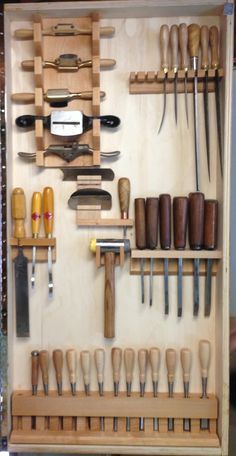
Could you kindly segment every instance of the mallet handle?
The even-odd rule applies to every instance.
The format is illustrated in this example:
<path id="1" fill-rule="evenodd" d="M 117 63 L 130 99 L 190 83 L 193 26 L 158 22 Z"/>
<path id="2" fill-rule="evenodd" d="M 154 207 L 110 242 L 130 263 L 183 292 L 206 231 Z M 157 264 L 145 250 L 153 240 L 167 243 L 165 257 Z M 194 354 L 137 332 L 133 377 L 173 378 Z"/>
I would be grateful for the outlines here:
<path id="1" fill-rule="evenodd" d="M 104 303 L 104 337 L 110 339 L 115 337 L 115 278 L 114 273 L 115 275 L 115 252 L 105 252 L 104 256 L 105 258 L 105 280 Z"/>

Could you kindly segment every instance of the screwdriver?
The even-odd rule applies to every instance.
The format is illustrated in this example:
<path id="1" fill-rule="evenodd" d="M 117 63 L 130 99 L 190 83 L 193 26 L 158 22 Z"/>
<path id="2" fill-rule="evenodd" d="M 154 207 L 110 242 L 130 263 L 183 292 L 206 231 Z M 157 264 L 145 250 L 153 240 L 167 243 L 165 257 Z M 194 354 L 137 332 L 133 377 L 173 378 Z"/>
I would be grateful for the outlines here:
<path id="1" fill-rule="evenodd" d="M 208 399 L 207 393 L 207 389 L 208 373 L 210 362 L 210 354 L 211 350 L 210 343 L 208 340 L 200 340 L 199 345 L 199 357 L 201 370 L 202 386 L 202 394 L 201 398 L 204 399 Z M 203 429 L 209 429 L 209 420 L 207 419 L 201 419 L 200 422 L 200 428 Z"/>
<path id="2" fill-rule="evenodd" d="M 96 370 L 97 370 L 97 378 L 99 390 L 99 396 L 103 396 L 104 392 L 104 375 L 105 357 L 105 353 L 104 349 L 100 348 L 96 349 L 94 354 Z M 100 417 L 100 430 L 103 431 L 105 430 L 104 421 L 104 417 Z"/>
<path id="3" fill-rule="evenodd" d="M 165 250 L 169 250 L 171 246 L 171 198 L 169 194 L 161 194 L 159 198 L 159 207 L 160 229 L 160 241 L 161 249 Z M 169 312 L 169 296 L 168 273 L 168 258 L 164 258 L 164 287 L 165 309 L 166 316 Z"/>
<path id="4" fill-rule="evenodd" d="M 43 191 L 43 201 L 44 221 L 44 225 L 45 233 L 47 238 L 50 239 L 52 238 L 53 227 L 54 209 L 54 198 L 53 189 L 50 187 L 45 187 Z M 49 297 L 53 297 L 53 287 L 52 266 L 52 250 L 51 246 L 48 246 L 48 285 Z"/>
<path id="5" fill-rule="evenodd" d="M 123 220 L 127 220 L 129 216 L 129 212 L 130 194 L 130 183 L 129 179 L 124 177 L 125 178 L 120 178 L 118 182 L 118 190 L 120 209 L 121 215 L 121 219 Z M 124 238 L 126 238 L 127 231 L 127 227 L 125 226 L 124 225 L 123 232 Z"/>
<path id="6" fill-rule="evenodd" d="M 126 348 L 124 351 L 124 360 L 126 376 L 126 387 L 127 397 L 131 397 L 131 390 L 133 375 L 134 366 L 135 354 L 134 350 L 131 348 Z M 130 417 L 126 417 L 126 431 L 130 433 Z"/>
<path id="7" fill-rule="evenodd" d="M 168 389 L 168 397 L 171 398 L 173 397 L 173 392 L 175 375 L 176 365 L 176 351 L 171 348 L 166 350 L 166 363 L 167 369 Z M 170 431 L 174 431 L 174 422 L 173 418 L 168 418 L 168 430 Z"/>
<path id="8" fill-rule="evenodd" d="M 180 354 L 181 362 L 183 373 L 184 396 L 184 397 L 189 399 L 189 392 L 190 372 L 192 359 L 192 355 L 190 350 L 187 348 L 182 348 Z M 185 432 L 186 431 L 190 431 L 190 419 L 186 418 L 184 418 L 183 427 Z"/>
<path id="9" fill-rule="evenodd" d="M 216 249 L 217 245 L 218 218 L 218 200 L 205 200 L 204 207 L 204 232 L 203 239 L 204 249 L 208 250 L 212 250 Z M 211 310 L 211 295 L 212 269 L 213 259 L 208 258 L 206 261 L 207 267 L 205 287 L 205 306 L 204 315 L 209 317 Z"/>
<path id="10" fill-rule="evenodd" d="M 31 377 L 32 391 L 32 395 L 37 395 L 38 381 L 39 363 L 39 352 L 36 350 L 35 350 L 31 352 Z"/>
<path id="11" fill-rule="evenodd" d="M 146 246 L 148 249 L 153 250 L 157 247 L 158 239 L 158 198 L 150 197 L 146 199 L 145 211 L 146 213 Z M 152 307 L 153 297 L 153 278 L 154 258 L 150 258 L 150 271 L 149 294 L 149 303 Z"/>
<path id="12" fill-rule="evenodd" d="M 145 199 L 143 198 L 137 198 L 134 200 L 135 204 L 135 227 L 136 245 L 137 249 L 142 250 L 146 249 L 146 234 L 145 211 Z M 143 304 L 145 300 L 144 295 L 144 258 L 140 258 L 141 280 L 141 301 Z"/>
<path id="13" fill-rule="evenodd" d="M 69 379 L 71 387 L 71 392 L 73 396 L 76 395 L 76 371 L 77 363 L 76 356 L 76 352 L 74 349 L 70 349 L 66 351 L 66 359 L 69 376 Z"/>
<path id="14" fill-rule="evenodd" d="M 62 394 L 62 375 L 63 359 L 63 355 L 62 350 L 58 349 L 57 349 L 53 351 L 53 362 L 55 370 L 57 386 L 58 395 L 61 396 Z"/>
<path id="15" fill-rule="evenodd" d="M 47 350 L 41 350 L 39 353 L 39 365 L 41 370 L 44 392 L 45 395 L 48 395 L 48 371 L 49 359 L 49 355 Z"/>
<path id="16" fill-rule="evenodd" d="M 140 349 L 138 352 L 138 359 L 139 371 L 140 391 L 140 397 L 144 397 L 145 391 L 146 376 L 147 364 L 148 354 L 146 349 Z M 144 419 L 145 418 L 141 417 L 139 419 L 139 429 L 140 431 L 144 431 Z"/>
<path id="17" fill-rule="evenodd" d="M 174 245 L 175 249 L 180 250 L 185 249 L 186 244 L 187 224 L 188 197 L 174 197 L 173 202 L 173 214 L 174 236 Z M 177 289 L 178 287 L 177 298 L 178 302 L 177 307 L 178 311 L 177 312 L 178 317 L 182 317 L 182 306 L 183 284 L 183 259 L 178 257 L 178 276 L 177 280 L 178 284 Z"/>
<path id="18" fill-rule="evenodd" d="M 120 371 L 121 367 L 122 355 L 122 349 L 113 347 L 111 351 L 112 364 L 113 372 L 114 395 L 114 396 L 118 396 L 119 392 Z M 118 418 L 114 416 L 113 424 L 113 428 L 114 432 L 118 432 Z"/>
<path id="19" fill-rule="evenodd" d="M 178 73 L 178 26 L 174 24 L 174 25 L 171 26 L 170 31 L 170 37 L 171 51 L 172 69 L 174 72 L 175 77 L 174 78 L 174 103 L 175 119 L 176 125 L 177 123 L 177 116 L 178 112 L 177 107 L 177 93 Z"/>
<path id="20" fill-rule="evenodd" d="M 82 350 L 80 354 L 81 367 L 82 369 L 84 384 L 85 392 L 86 396 L 89 396 L 90 394 L 90 364 L 91 366 L 90 359 L 90 352 L 87 350 Z M 91 420 L 89 416 L 87 419 L 89 430 L 91 427 Z"/>
<path id="21" fill-rule="evenodd" d="M 157 397 L 158 389 L 159 372 L 160 364 L 160 352 L 159 348 L 155 347 L 152 347 L 149 352 L 149 357 L 152 373 L 153 394 L 154 397 Z M 153 429 L 154 431 L 158 431 L 158 418 L 154 416 L 153 421 Z"/>
<path id="22" fill-rule="evenodd" d="M 34 192 L 32 198 L 31 215 L 32 237 L 37 240 L 39 233 L 41 219 L 42 201 L 42 196 L 40 192 Z M 34 288 L 35 284 L 35 277 L 36 255 L 36 246 L 34 245 L 32 249 L 32 268 L 31 283 L 31 287 Z"/>

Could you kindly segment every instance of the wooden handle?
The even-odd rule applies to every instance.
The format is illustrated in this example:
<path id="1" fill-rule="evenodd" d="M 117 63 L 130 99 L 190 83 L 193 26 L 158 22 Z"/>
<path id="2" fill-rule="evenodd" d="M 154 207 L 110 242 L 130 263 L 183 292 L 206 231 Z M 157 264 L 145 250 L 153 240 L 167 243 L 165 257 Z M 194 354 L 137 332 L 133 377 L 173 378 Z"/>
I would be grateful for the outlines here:
<path id="1" fill-rule="evenodd" d="M 194 250 L 200 250 L 203 246 L 203 238 L 204 216 L 204 194 L 199 192 L 189 193 L 189 240 L 190 248 Z"/>
<path id="2" fill-rule="evenodd" d="M 82 350 L 80 354 L 81 366 L 83 374 L 84 383 L 85 385 L 89 385 L 90 383 L 90 352 L 87 350 Z"/>
<path id="3" fill-rule="evenodd" d="M 31 29 L 19 29 L 15 30 L 14 34 L 15 38 L 20 39 L 33 39 L 34 33 L 33 35 L 33 30 Z"/>
<path id="4" fill-rule="evenodd" d="M 118 191 L 120 208 L 121 214 L 121 218 L 124 219 L 128 219 L 129 210 L 130 194 L 130 182 L 128 178 L 120 178 L 118 182 Z"/>
<path id="5" fill-rule="evenodd" d="M 141 250 L 146 248 L 146 234 L 145 213 L 145 199 L 143 198 L 137 198 L 134 200 L 135 204 L 135 229 L 136 243 L 136 247 Z"/>
<path id="6" fill-rule="evenodd" d="M 31 354 L 31 382 L 32 386 L 36 386 L 38 385 L 38 381 L 39 363 L 39 352 L 37 351 L 32 351 Z"/>
<path id="7" fill-rule="evenodd" d="M 181 351 L 180 355 L 182 368 L 183 370 L 183 381 L 185 382 L 189 382 L 190 380 L 190 372 L 191 368 L 192 356 L 191 351 L 187 348 L 182 348 Z"/>
<path id="8" fill-rule="evenodd" d="M 196 57 L 198 57 L 199 52 L 200 34 L 200 28 L 198 24 L 192 24 L 188 26 L 188 41 L 189 53 L 191 58 Z"/>
<path id="9" fill-rule="evenodd" d="M 13 102 L 26 103 L 34 103 L 35 99 L 35 94 L 33 93 L 16 93 L 11 95 L 11 99 Z"/>
<path id="10" fill-rule="evenodd" d="M 158 239 L 158 198 L 152 197 L 150 197 L 146 199 L 145 211 L 147 213 L 145 214 L 146 218 L 146 247 L 149 249 L 154 249 L 157 247 Z"/>
<path id="11" fill-rule="evenodd" d="M 117 347 L 113 347 L 111 351 L 111 356 L 113 372 L 113 381 L 115 382 L 119 382 L 120 380 L 120 375 L 122 356 L 122 351 L 121 349 Z"/>
<path id="12" fill-rule="evenodd" d="M 41 350 L 39 353 L 39 363 L 42 374 L 42 377 L 43 383 L 47 385 L 48 383 L 48 372 L 49 358 L 49 354 L 47 350 Z"/>
<path id="13" fill-rule="evenodd" d="M 103 26 L 105 27 L 100 27 L 100 35 L 103 36 L 110 36 L 114 34 L 115 32 L 115 27 L 111 26 Z"/>
<path id="14" fill-rule="evenodd" d="M 188 31 L 187 26 L 185 23 L 181 23 L 179 26 L 179 43 L 180 51 L 181 65 L 181 69 L 183 69 L 187 70 L 188 68 Z"/>
<path id="15" fill-rule="evenodd" d="M 210 363 L 210 342 L 207 340 L 200 340 L 199 345 L 199 357 L 201 369 L 201 374 L 202 378 L 207 378 L 208 374 L 208 371 Z"/>
<path id="16" fill-rule="evenodd" d="M 171 198 L 169 194 L 161 194 L 159 198 L 159 211 L 160 239 L 160 244 L 162 249 L 169 249 L 171 246 Z"/>
<path id="17" fill-rule="evenodd" d="M 152 381 L 154 382 L 158 381 L 159 377 L 160 359 L 160 352 L 159 348 L 155 347 L 152 347 L 149 352 L 149 358 L 152 371 Z"/>
<path id="18" fill-rule="evenodd" d="M 174 197 L 173 202 L 173 215 L 174 237 L 174 245 L 175 249 L 184 249 L 186 245 L 187 224 L 188 202 L 188 198 L 186 197 Z"/>
<path id="19" fill-rule="evenodd" d="M 69 379 L 70 383 L 75 383 L 76 381 L 76 367 L 77 365 L 76 352 L 74 349 L 70 349 L 66 351 L 66 359 L 69 376 Z"/>
<path id="20" fill-rule="evenodd" d="M 205 200 L 204 207 L 204 230 L 203 241 L 204 249 L 211 250 L 216 249 L 217 245 L 218 225 L 218 201 L 216 200 Z"/>
<path id="21" fill-rule="evenodd" d="M 42 205 L 42 194 L 39 192 L 34 192 L 32 197 L 31 214 L 31 221 L 32 233 L 33 237 L 37 237 L 39 233 L 41 219 Z"/>
<path id="22" fill-rule="evenodd" d="M 97 372 L 97 377 L 98 383 L 103 383 L 104 379 L 104 375 L 105 359 L 105 353 L 104 349 L 98 348 L 100 349 L 96 349 L 94 353 L 95 363 L 96 368 Z"/>
<path id="23" fill-rule="evenodd" d="M 138 357 L 139 373 L 139 377 L 140 383 L 145 383 L 146 379 L 147 362 L 148 358 L 148 353 L 146 349 L 139 349 L 138 352 Z"/>
<path id="24" fill-rule="evenodd" d="M 160 44 L 161 64 L 161 68 L 166 72 L 168 71 L 169 67 L 168 59 L 169 39 L 169 29 L 168 25 L 165 24 L 161 26 L 160 31 Z"/>
<path id="25" fill-rule="evenodd" d="M 34 60 L 24 60 L 24 62 L 23 60 L 21 64 L 22 68 L 23 69 L 29 71 L 33 71 L 34 69 Z"/>
<path id="26" fill-rule="evenodd" d="M 201 49 L 201 67 L 204 69 L 208 69 L 209 67 L 209 59 L 208 55 L 209 47 L 209 30 L 207 26 L 205 25 L 203 25 L 200 30 Z"/>
<path id="27" fill-rule="evenodd" d="M 174 382 L 175 373 L 176 367 L 176 350 L 170 348 L 166 350 L 166 360 L 167 372 L 168 382 L 170 383 Z"/>
<path id="28" fill-rule="evenodd" d="M 128 383 L 132 382 L 134 366 L 135 354 L 134 350 L 131 348 L 126 348 L 124 351 L 124 359 L 126 378 L 126 382 Z"/>
<path id="29" fill-rule="evenodd" d="M 24 238 L 25 236 L 25 231 L 24 222 L 26 215 L 26 206 L 25 195 L 23 189 L 18 187 L 13 190 L 12 195 L 11 203 L 12 209 L 12 217 L 15 223 L 14 228 L 13 236 L 18 239 Z"/>
<path id="30" fill-rule="evenodd" d="M 61 383 L 62 381 L 62 375 L 63 359 L 63 355 L 62 350 L 58 349 L 57 349 L 53 351 L 53 362 L 55 370 L 57 383 Z"/>
<path id="31" fill-rule="evenodd" d="M 100 59 L 100 68 L 109 68 L 114 66 L 115 64 L 116 66 L 116 60 L 114 59 Z"/>
<path id="32" fill-rule="evenodd" d="M 176 25 L 172 25 L 170 31 L 170 36 L 171 52 L 171 56 L 172 68 L 174 71 L 175 73 L 178 69 L 178 26 Z"/>
<path id="33" fill-rule="evenodd" d="M 217 27 L 215 26 L 211 26 L 210 29 L 209 35 L 210 35 L 211 56 L 211 67 L 216 69 L 219 68 L 219 55 L 218 51 L 219 45 L 219 32 Z"/>
<path id="34" fill-rule="evenodd" d="M 43 202 L 44 222 L 44 227 L 46 236 L 49 237 L 52 235 L 53 229 L 54 209 L 54 198 L 53 189 L 50 187 L 45 187 L 43 191 Z"/>
<path id="35" fill-rule="evenodd" d="M 107 252 L 104 254 L 105 260 L 105 281 L 104 304 L 104 338 L 115 338 L 115 275 L 114 277 L 115 271 L 115 252 Z"/>

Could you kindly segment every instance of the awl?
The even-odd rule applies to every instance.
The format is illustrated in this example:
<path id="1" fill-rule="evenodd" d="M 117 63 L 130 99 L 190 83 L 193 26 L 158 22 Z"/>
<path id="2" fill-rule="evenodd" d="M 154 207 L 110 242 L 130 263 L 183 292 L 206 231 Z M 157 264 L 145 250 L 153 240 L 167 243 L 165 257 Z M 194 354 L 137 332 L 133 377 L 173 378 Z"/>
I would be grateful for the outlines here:
<path id="1" fill-rule="evenodd" d="M 186 197 L 174 197 L 173 202 L 173 214 L 174 236 L 174 246 L 176 250 L 181 250 L 185 249 L 186 243 L 187 226 L 188 198 Z M 182 311 L 183 305 L 182 306 L 183 297 L 182 299 L 183 293 L 183 258 L 179 256 L 178 261 L 177 294 L 177 313 L 178 317 L 182 317 Z"/>
<path id="2" fill-rule="evenodd" d="M 50 187 L 45 187 L 43 191 L 43 208 L 44 222 L 44 226 L 45 234 L 48 239 L 52 238 L 53 229 L 54 215 L 54 196 L 53 189 Z M 53 297 L 53 287 L 52 264 L 52 248 L 49 244 L 48 249 L 48 287 L 49 297 Z"/>
<path id="3" fill-rule="evenodd" d="M 34 192 L 32 198 L 31 213 L 31 217 L 32 237 L 37 240 L 39 234 L 41 218 L 42 206 L 42 196 L 40 192 Z M 36 245 L 34 245 L 32 249 L 32 266 L 31 283 L 31 287 L 34 288 L 35 284 L 35 278 L 36 256 Z"/>
<path id="4" fill-rule="evenodd" d="M 157 247 L 158 239 L 158 198 L 154 197 L 148 197 L 146 200 L 146 247 L 151 250 L 153 250 Z M 153 300 L 153 279 L 154 259 L 152 256 L 150 259 L 150 271 L 149 294 L 149 305 L 152 306 Z"/>
<path id="5" fill-rule="evenodd" d="M 208 56 L 209 48 L 209 30 L 207 26 L 203 25 L 201 28 L 200 32 L 201 42 L 201 66 L 205 71 L 204 94 L 204 103 L 205 125 L 206 143 L 207 159 L 207 163 L 209 180 L 210 182 L 210 155 L 209 132 L 209 120 L 208 97 L 208 78 L 209 60 Z"/>
<path id="6" fill-rule="evenodd" d="M 159 222 L 160 230 L 160 243 L 161 249 L 165 250 L 169 250 L 171 247 L 171 198 L 169 194 L 161 194 L 159 197 L 159 214 L 160 224 Z M 164 258 L 164 292 L 165 312 L 166 316 L 169 312 L 169 288 L 168 271 L 168 267 L 169 263 L 168 258 Z"/>
<path id="7" fill-rule="evenodd" d="M 128 178 L 124 177 L 119 179 L 118 184 L 118 189 L 119 201 L 121 217 L 122 220 L 127 220 L 129 216 L 129 212 L 130 194 L 130 181 Z M 127 228 L 128 227 L 124 226 L 123 231 L 124 237 L 126 237 L 127 232 Z"/>
<path id="8" fill-rule="evenodd" d="M 218 200 L 205 200 L 204 207 L 204 225 L 203 246 L 205 250 L 212 250 L 216 249 L 217 245 L 218 223 Z M 205 306 L 204 315 L 209 317 L 211 310 L 211 299 L 212 277 L 212 271 L 213 259 L 209 258 L 206 261 L 206 270 L 205 293 Z"/>
<path id="9" fill-rule="evenodd" d="M 172 69 L 174 72 L 174 103 L 175 121 L 177 125 L 178 110 L 177 105 L 177 100 L 178 86 L 177 88 L 178 82 L 178 26 L 174 24 L 174 25 L 171 26 L 170 33 L 171 54 L 172 65 Z"/>
<path id="10" fill-rule="evenodd" d="M 188 116 L 188 97 L 187 86 L 188 66 L 188 31 L 187 26 L 184 22 L 179 25 L 179 45 L 180 51 L 181 65 L 181 69 L 185 71 L 184 84 L 185 104 L 185 110 L 186 116 L 187 126 L 189 125 Z"/>
<path id="11" fill-rule="evenodd" d="M 204 216 L 204 194 L 199 192 L 189 193 L 189 241 L 190 249 L 198 251 L 202 249 L 203 245 L 203 238 Z M 194 297 L 193 315 L 197 317 L 199 310 L 199 275 L 200 259 L 196 257 L 194 260 L 194 286 L 193 299 Z"/>
<path id="12" fill-rule="evenodd" d="M 135 206 L 135 229 L 136 245 L 137 249 L 142 250 L 146 249 L 146 230 L 145 203 L 145 199 L 143 198 L 137 198 L 134 200 Z M 144 291 L 144 258 L 140 258 L 141 288 L 141 301 L 143 304 L 145 300 Z"/>
<path id="13" fill-rule="evenodd" d="M 164 72 L 163 92 L 164 96 L 163 103 L 163 109 L 161 121 L 158 131 L 158 135 L 160 133 L 163 123 L 165 117 L 166 105 L 166 86 L 169 67 L 168 59 L 169 39 L 169 29 L 168 25 L 164 24 L 163 24 L 160 29 L 160 41 L 161 63 L 161 67 Z"/>

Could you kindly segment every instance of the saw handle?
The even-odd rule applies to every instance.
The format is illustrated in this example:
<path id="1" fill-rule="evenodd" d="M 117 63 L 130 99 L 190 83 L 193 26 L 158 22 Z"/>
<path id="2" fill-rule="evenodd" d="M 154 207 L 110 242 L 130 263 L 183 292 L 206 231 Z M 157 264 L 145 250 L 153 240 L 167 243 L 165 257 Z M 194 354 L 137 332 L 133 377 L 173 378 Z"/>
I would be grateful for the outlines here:
<path id="1" fill-rule="evenodd" d="M 181 362 L 183 373 L 183 381 L 185 382 L 189 382 L 190 380 L 190 372 L 191 368 L 192 356 L 191 351 L 187 348 L 182 348 L 180 354 Z"/>
<path id="2" fill-rule="evenodd" d="M 174 24 L 174 25 L 171 26 L 170 33 L 171 54 L 172 69 L 173 69 L 175 73 L 177 72 L 178 68 L 178 26 Z"/>
<path id="3" fill-rule="evenodd" d="M 219 45 L 219 32 L 217 27 L 216 26 L 212 26 L 211 28 L 210 26 L 210 37 L 211 55 L 211 67 L 217 69 L 219 68 L 219 55 L 218 51 Z"/>
<path id="4" fill-rule="evenodd" d="M 29 71 L 33 71 L 34 69 L 34 60 L 23 60 L 21 63 L 21 68 L 24 70 Z"/>
<path id="5" fill-rule="evenodd" d="M 184 69 L 186 72 L 188 68 L 188 31 L 187 26 L 185 23 L 181 23 L 179 26 L 179 44 L 181 60 L 181 69 Z"/>
<path id="6" fill-rule="evenodd" d="M 169 68 L 168 58 L 169 42 L 169 29 L 168 25 L 164 24 L 163 24 L 160 29 L 160 45 L 161 63 L 161 67 L 165 73 L 167 73 Z"/>
<path id="7" fill-rule="evenodd" d="M 216 200 L 205 200 L 204 207 L 204 230 L 203 241 L 204 249 L 208 250 L 212 250 L 216 249 L 217 245 L 218 219 L 218 201 Z"/>
<path id="8" fill-rule="evenodd" d="M 198 250 L 202 249 L 203 245 L 203 239 L 204 217 L 204 194 L 199 192 L 194 192 L 189 194 L 189 242 L 191 250 Z"/>
<path id="9" fill-rule="evenodd" d="M 29 39 L 29 40 L 33 39 L 34 33 L 33 34 L 33 29 L 16 29 L 14 33 L 14 37 L 17 39 Z"/>
<path id="10" fill-rule="evenodd" d="M 45 187 L 43 191 L 43 206 L 44 222 L 44 226 L 45 234 L 48 238 L 52 236 L 53 229 L 54 213 L 54 195 L 52 187 Z"/>
<path id="11" fill-rule="evenodd" d="M 146 200 L 145 210 L 146 222 L 146 247 L 153 250 L 157 247 L 158 239 L 158 198 L 152 197 L 148 197 Z"/>
<path id="12" fill-rule="evenodd" d="M 188 26 L 188 42 L 189 52 L 190 58 L 197 57 L 198 57 L 199 52 L 200 34 L 200 28 L 198 24 L 192 24 Z"/>
<path id="13" fill-rule="evenodd" d="M 209 48 L 209 30 L 207 26 L 205 25 L 203 25 L 200 30 L 201 49 L 201 59 L 202 59 L 201 63 L 201 67 L 206 70 L 209 68 L 209 58 L 208 54 Z"/>
<path id="14" fill-rule="evenodd" d="M 186 245 L 187 224 L 188 202 L 188 198 L 186 197 L 174 197 L 173 202 L 173 215 L 174 237 L 174 245 L 175 249 L 184 249 Z"/>
<path id="15" fill-rule="evenodd" d="M 143 198 L 136 198 L 134 202 L 135 202 L 135 229 L 136 243 L 136 247 L 141 250 L 145 249 L 146 247 L 146 233 L 145 212 L 145 199 Z"/>
<path id="16" fill-rule="evenodd" d="M 42 203 L 42 194 L 39 192 L 34 192 L 32 197 L 31 214 L 31 221 L 32 233 L 33 237 L 38 237 L 40 226 L 41 219 Z"/>
<path id="17" fill-rule="evenodd" d="M 115 253 L 111 251 L 111 252 L 104 252 L 105 270 L 105 281 L 104 302 L 104 337 L 110 339 L 115 337 Z"/>
<path id="18" fill-rule="evenodd" d="M 25 231 L 24 222 L 26 215 L 26 204 L 24 190 L 18 187 L 13 190 L 12 195 L 12 217 L 15 223 L 14 228 L 13 237 L 18 238 L 16 239 L 21 239 L 25 237 Z"/>
<path id="19" fill-rule="evenodd" d="M 160 241 L 161 249 L 165 250 L 170 249 L 171 245 L 171 196 L 168 194 L 161 194 L 159 197 L 159 214 L 160 224 L 159 222 L 160 230 Z"/>
<path id="20" fill-rule="evenodd" d="M 118 190 L 120 209 L 121 215 L 121 219 L 128 219 L 129 210 L 130 194 L 130 181 L 129 179 L 124 177 L 125 178 L 120 178 L 118 182 Z"/>

